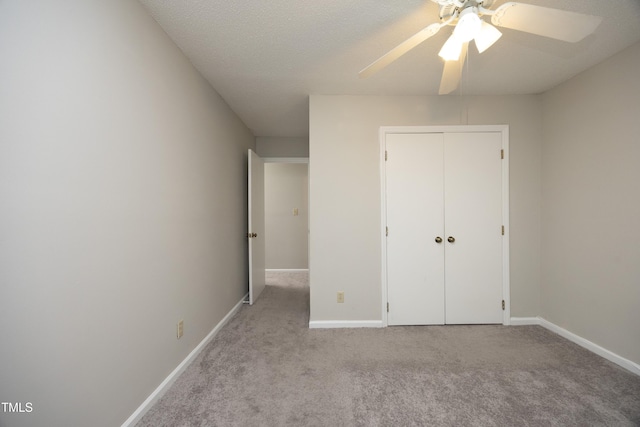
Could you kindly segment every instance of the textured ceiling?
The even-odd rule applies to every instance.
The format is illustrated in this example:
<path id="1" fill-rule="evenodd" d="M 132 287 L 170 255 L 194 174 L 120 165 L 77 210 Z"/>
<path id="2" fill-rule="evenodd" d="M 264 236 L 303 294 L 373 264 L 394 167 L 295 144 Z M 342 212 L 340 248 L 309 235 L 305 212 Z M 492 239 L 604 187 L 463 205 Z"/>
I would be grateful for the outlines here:
<path id="1" fill-rule="evenodd" d="M 308 95 L 313 94 L 371 95 L 437 95 L 443 64 L 437 53 L 452 30 L 448 27 L 369 79 L 358 79 L 357 72 L 428 24 L 438 21 L 438 5 L 428 0 L 226 0 L 140 0 L 154 18 L 253 132 L 256 136 L 299 137 L 308 136 Z M 602 16 L 603 21 L 594 34 L 575 45 L 502 28 L 503 37 L 481 56 L 472 47 L 460 88 L 452 94 L 537 94 L 547 90 L 640 40 L 640 0 L 524 0 L 520 2 Z M 492 10 L 506 1 L 496 0 Z"/>

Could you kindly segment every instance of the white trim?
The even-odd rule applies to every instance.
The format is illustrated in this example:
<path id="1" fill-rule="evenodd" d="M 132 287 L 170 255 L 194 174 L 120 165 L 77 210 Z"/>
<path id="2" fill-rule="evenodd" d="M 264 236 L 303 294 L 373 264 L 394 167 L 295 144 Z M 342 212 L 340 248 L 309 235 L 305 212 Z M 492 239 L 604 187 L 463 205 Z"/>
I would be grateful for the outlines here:
<path id="1" fill-rule="evenodd" d="M 509 165 L 510 161 L 509 152 L 509 125 L 503 125 L 495 127 L 502 132 L 502 149 L 504 154 L 504 158 L 502 162 L 502 220 L 504 228 L 504 234 L 502 243 L 503 281 L 503 299 L 505 302 L 505 308 L 503 312 L 503 325 L 511 325 L 510 296 L 510 204 L 510 191 L 509 187 L 510 179 Z"/>
<path id="2" fill-rule="evenodd" d="M 269 272 L 274 273 L 281 272 L 285 273 L 290 272 L 309 272 L 309 271 L 308 267 L 307 269 L 265 269 L 265 272 Z"/>
<path id="3" fill-rule="evenodd" d="M 342 328 L 381 328 L 384 326 L 382 321 L 378 320 L 373 321 L 309 321 L 309 329 L 319 329 Z"/>
<path id="4" fill-rule="evenodd" d="M 217 334 L 221 329 L 240 309 L 243 305 L 244 300 L 248 297 L 248 292 L 212 330 L 165 379 L 120 427 L 128 427 L 136 425 L 146 413 L 166 392 L 177 379 L 186 369 L 192 363 L 196 357 L 203 349 Z"/>
<path id="5" fill-rule="evenodd" d="M 472 132 L 470 133 L 479 132 L 502 132 L 506 129 L 508 129 L 508 125 L 447 125 L 445 126 L 380 126 L 380 133 L 382 135 L 388 133 L 400 134 L 405 133 L 451 133 Z"/>
<path id="6" fill-rule="evenodd" d="M 540 325 L 540 318 L 536 317 L 511 317 L 510 321 L 510 325 L 515 326 L 536 325 Z"/>
<path id="7" fill-rule="evenodd" d="M 628 370 L 637 375 L 640 375 L 640 365 L 606 349 L 547 320 L 541 317 L 529 317 L 517 318 L 511 318 L 511 325 L 515 326 L 528 325 L 538 325 L 565 338 L 598 355 Z"/>
<path id="8" fill-rule="evenodd" d="M 387 277 L 386 262 L 387 258 L 386 241 L 386 166 L 385 162 L 386 140 L 386 135 L 392 133 L 436 133 L 467 132 L 471 133 L 478 132 L 500 132 L 502 136 L 502 148 L 504 152 L 504 160 L 502 164 L 502 218 L 505 231 L 502 250 L 503 276 L 503 298 L 505 302 L 505 308 L 503 312 L 503 325 L 511 325 L 510 306 L 510 259 L 509 244 L 510 238 L 509 215 L 509 125 L 455 125 L 453 126 L 382 126 L 379 130 L 380 158 L 380 177 L 381 203 L 380 207 L 381 219 L 381 281 L 382 303 L 381 310 L 383 327 L 388 325 L 387 306 Z"/>
<path id="9" fill-rule="evenodd" d="M 557 334 L 606 359 L 628 370 L 637 375 L 640 375 L 640 365 L 634 362 L 616 354 L 594 343 L 571 332 L 540 317 L 538 317 L 540 326 L 541 326 Z"/>
<path id="10" fill-rule="evenodd" d="M 309 158 L 307 157 L 265 157 L 263 159 L 265 163 L 309 163 Z"/>
<path id="11" fill-rule="evenodd" d="M 388 301 L 387 282 L 387 253 L 386 230 L 387 223 L 386 202 L 386 138 L 387 128 L 381 126 L 379 133 L 380 155 L 379 170 L 381 195 L 380 200 L 380 207 L 381 225 L 380 229 L 381 247 L 381 280 L 382 296 L 381 300 L 382 326 L 387 328 L 388 324 L 388 318 L 387 305 Z"/>

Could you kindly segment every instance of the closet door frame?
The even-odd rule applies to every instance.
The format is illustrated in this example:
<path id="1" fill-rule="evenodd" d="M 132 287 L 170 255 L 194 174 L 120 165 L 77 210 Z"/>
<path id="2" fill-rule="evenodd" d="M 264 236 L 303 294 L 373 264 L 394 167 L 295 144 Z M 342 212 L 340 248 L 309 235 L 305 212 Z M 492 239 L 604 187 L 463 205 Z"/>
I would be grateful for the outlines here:
<path id="1" fill-rule="evenodd" d="M 502 214 L 504 229 L 502 252 L 502 290 L 504 302 L 503 319 L 502 325 L 510 325 L 510 280 L 509 247 L 510 234 L 509 219 L 509 125 L 459 125 L 457 126 L 381 126 L 379 131 L 380 151 L 381 223 L 380 229 L 382 265 L 381 278 L 382 323 L 384 327 L 388 326 L 387 303 L 388 288 L 387 273 L 387 236 L 386 229 L 387 225 L 386 208 L 386 140 L 388 134 L 443 133 L 463 133 L 494 132 L 501 133 L 503 159 L 502 164 Z"/>

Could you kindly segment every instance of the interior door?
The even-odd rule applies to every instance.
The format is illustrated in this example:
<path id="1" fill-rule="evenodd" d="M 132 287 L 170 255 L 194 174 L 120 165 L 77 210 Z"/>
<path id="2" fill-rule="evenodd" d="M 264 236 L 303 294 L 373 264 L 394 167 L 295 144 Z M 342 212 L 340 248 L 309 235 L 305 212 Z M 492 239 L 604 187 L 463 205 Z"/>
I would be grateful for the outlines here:
<path id="1" fill-rule="evenodd" d="M 501 132 L 475 132 L 471 133 L 445 133 L 444 140 L 445 169 L 444 173 L 445 225 L 445 308 L 447 324 L 465 324 L 502 323 L 502 197 Z"/>
<path id="2" fill-rule="evenodd" d="M 443 238 L 443 134 L 439 133 L 421 134 L 388 134 L 386 140 L 387 159 L 386 163 L 387 249 L 387 295 L 389 306 L 387 321 L 388 325 L 412 325 L 441 324 L 445 323 L 444 300 L 444 255 L 443 242 L 436 242 L 436 238 Z"/>
<path id="3" fill-rule="evenodd" d="M 247 235 L 249 244 L 249 302 L 252 306 L 256 300 L 264 289 L 265 285 L 265 221 L 264 217 L 265 213 L 264 208 L 264 161 L 254 151 L 250 150 L 248 152 L 248 231 Z"/>

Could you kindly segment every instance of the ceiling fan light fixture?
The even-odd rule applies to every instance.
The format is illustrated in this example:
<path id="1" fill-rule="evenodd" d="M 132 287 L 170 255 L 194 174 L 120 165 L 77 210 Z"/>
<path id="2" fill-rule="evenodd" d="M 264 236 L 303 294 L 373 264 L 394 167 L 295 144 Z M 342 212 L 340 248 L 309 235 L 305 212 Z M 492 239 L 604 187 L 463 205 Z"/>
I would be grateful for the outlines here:
<path id="1" fill-rule="evenodd" d="M 478 15 L 474 7 L 468 7 L 461 12 L 457 25 L 454 30 L 454 34 L 463 42 L 468 42 L 476 37 L 481 31 L 482 22 Z"/>
<path id="2" fill-rule="evenodd" d="M 463 42 L 453 33 L 447 40 L 442 47 L 438 55 L 446 61 L 455 61 L 459 59 L 462 50 Z"/>
<path id="3" fill-rule="evenodd" d="M 480 32 L 476 35 L 475 39 L 475 43 L 479 53 L 483 52 L 494 44 L 502 35 L 500 31 L 492 25 L 482 20 L 481 24 L 481 28 Z"/>

